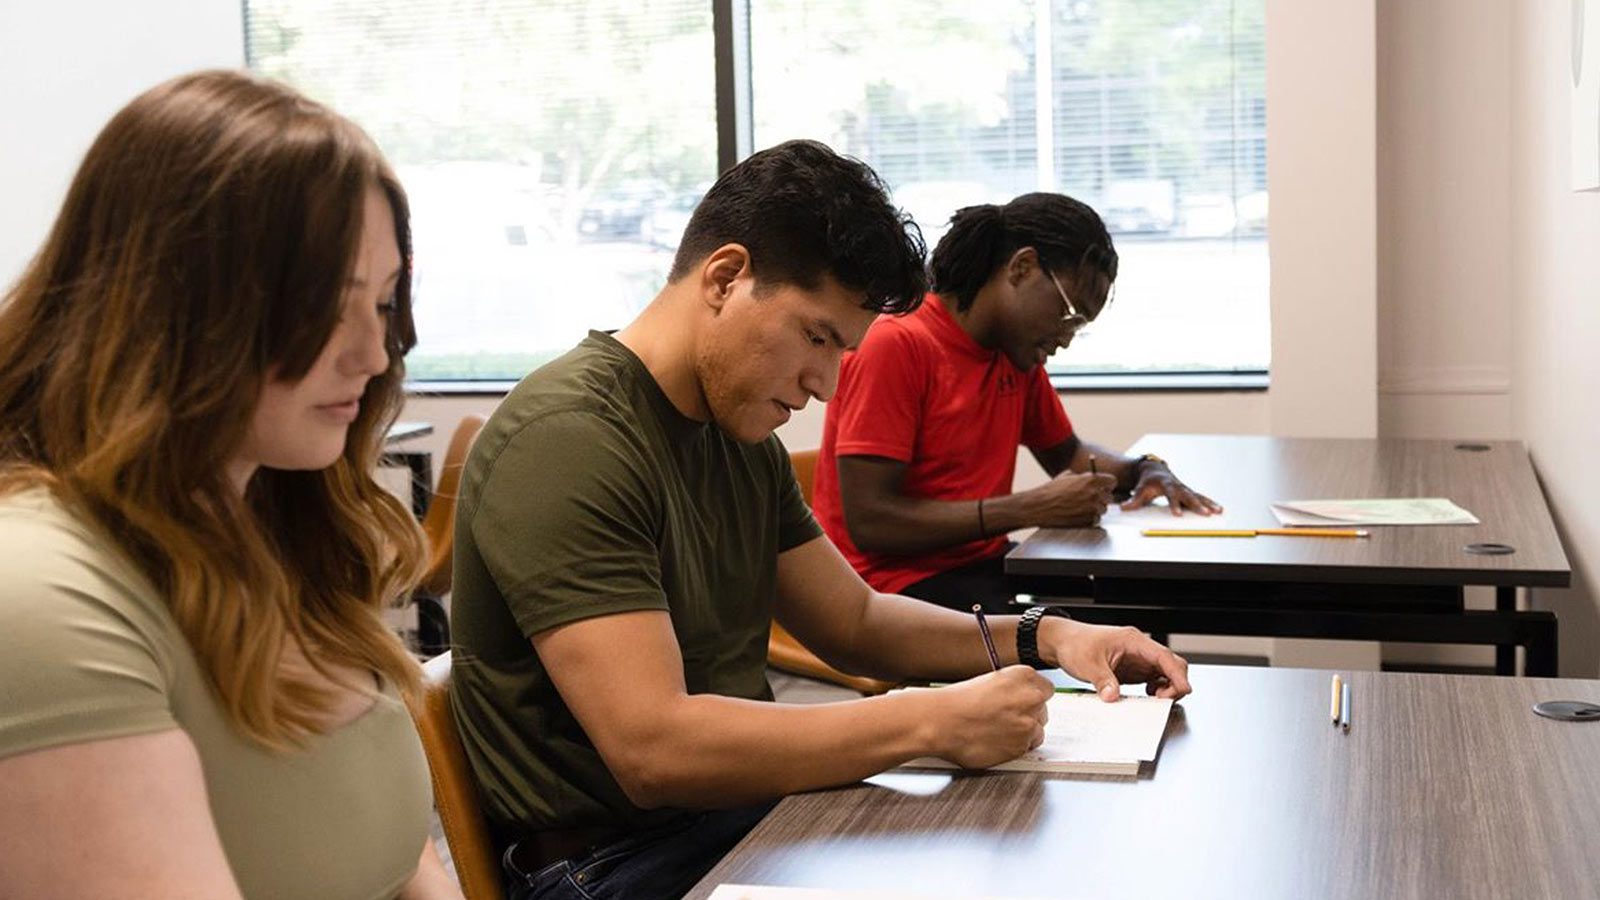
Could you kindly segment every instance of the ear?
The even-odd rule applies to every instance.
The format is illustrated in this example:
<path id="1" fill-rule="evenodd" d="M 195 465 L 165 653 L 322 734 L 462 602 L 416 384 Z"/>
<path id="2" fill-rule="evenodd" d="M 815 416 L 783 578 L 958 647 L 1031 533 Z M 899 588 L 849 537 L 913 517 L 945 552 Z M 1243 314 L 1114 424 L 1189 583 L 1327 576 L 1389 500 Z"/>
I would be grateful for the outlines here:
<path id="1" fill-rule="evenodd" d="M 735 282 L 742 276 L 752 274 L 750 254 L 742 244 L 730 243 L 718 248 L 706 257 L 701 266 L 701 294 L 703 301 L 715 311 L 720 312 L 732 295 Z"/>
<path id="2" fill-rule="evenodd" d="M 1006 265 L 1006 274 L 1008 283 L 1012 288 L 1016 287 L 1039 267 L 1038 252 L 1032 247 L 1024 247 L 1019 249 L 1011 256 Z"/>

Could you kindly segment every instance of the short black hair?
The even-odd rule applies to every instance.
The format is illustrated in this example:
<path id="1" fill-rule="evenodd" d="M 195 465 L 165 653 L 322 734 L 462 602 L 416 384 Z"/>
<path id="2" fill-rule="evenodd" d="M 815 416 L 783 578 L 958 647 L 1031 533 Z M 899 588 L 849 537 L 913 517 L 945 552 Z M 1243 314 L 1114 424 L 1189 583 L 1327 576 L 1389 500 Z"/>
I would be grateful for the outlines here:
<path id="1" fill-rule="evenodd" d="M 697 263 L 723 245 L 736 242 L 748 249 L 757 281 L 816 289 L 827 274 L 845 288 L 866 293 L 862 308 L 899 315 L 917 309 L 929 287 L 924 266 L 926 248 L 919 229 L 912 219 L 893 206 L 883 180 L 867 165 L 812 140 L 792 140 L 752 155 L 722 174 L 695 209 L 681 239 L 669 278 L 673 282 L 689 273 Z"/>
<path id="2" fill-rule="evenodd" d="M 934 250 L 930 266 L 933 288 L 937 294 L 956 298 L 958 311 L 968 310 L 982 287 L 1019 248 L 1033 247 L 1047 271 L 1080 273 L 1085 265 L 1114 282 L 1118 267 L 1118 256 L 1109 233 L 1099 215 L 1086 204 L 1063 194 L 1037 192 L 1021 195 L 1003 206 L 987 204 L 963 208 L 953 215 L 950 228 Z"/>

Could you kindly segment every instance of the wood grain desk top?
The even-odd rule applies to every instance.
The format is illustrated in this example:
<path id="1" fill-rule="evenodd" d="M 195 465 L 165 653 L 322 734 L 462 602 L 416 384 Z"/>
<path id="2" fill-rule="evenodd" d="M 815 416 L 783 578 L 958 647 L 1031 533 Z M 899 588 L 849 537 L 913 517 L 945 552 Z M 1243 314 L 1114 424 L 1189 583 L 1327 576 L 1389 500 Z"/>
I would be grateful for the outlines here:
<path id="1" fill-rule="evenodd" d="M 1600 886 L 1600 722 L 1562 722 L 1537 717 L 1529 707 L 1546 698 L 1600 701 L 1600 681 L 1353 672 L 1352 730 L 1342 734 L 1329 723 L 1329 671 L 1194 666 L 1190 672 L 1196 692 L 1175 708 L 1159 758 L 1137 780 L 1014 773 L 961 775 L 892 773 L 900 791 L 872 783 L 788 797 L 687 896 L 702 899 L 719 883 L 774 884 L 957 897 L 1190 898 L 1593 897 Z"/>
<path id="2" fill-rule="evenodd" d="M 1478 526 L 1372 526 L 1366 539 L 1144 537 L 1137 526 L 1039 530 L 1007 556 L 1006 570 L 1014 574 L 1404 584 L 1567 586 L 1571 570 L 1525 448 L 1519 442 L 1478 442 L 1485 451 L 1457 450 L 1458 441 L 1411 440 L 1295 439 L 1249 436 L 1155 434 L 1144 437 L 1129 452 L 1161 455 L 1184 482 L 1224 504 L 1226 528 L 1278 527 L 1269 504 L 1287 500 L 1421 497 L 1447 497 L 1480 518 Z M 1515 547 L 1516 553 L 1498 556 L 1470 554 L 1463 548 L 1473 543 L 1500 543 Z M 1168 519 L 1171 527 L 1204 527 L 1213 520 L 1187 515 Z"/>

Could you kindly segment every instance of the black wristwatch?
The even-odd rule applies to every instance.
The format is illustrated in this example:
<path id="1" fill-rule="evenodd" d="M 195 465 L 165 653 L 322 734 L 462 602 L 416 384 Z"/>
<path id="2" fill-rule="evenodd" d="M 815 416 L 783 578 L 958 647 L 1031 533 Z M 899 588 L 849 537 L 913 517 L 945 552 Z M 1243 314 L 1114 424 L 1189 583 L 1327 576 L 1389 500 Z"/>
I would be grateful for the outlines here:
<path id="1" fill-rule="evenodd" d="M 1041 619 L 1047 615 L 1059 616 L 1063 618 L 1071 618 L 1066 613 L 1057 608 L 1044 606 L 1033 606 L 1021 614 L 1017 627 L 1017 655 L 1020 663 L 1036 669 L 1056 668 L 1043 660 L 1039 657 L 1037 639 L 1038 629 Z"/>

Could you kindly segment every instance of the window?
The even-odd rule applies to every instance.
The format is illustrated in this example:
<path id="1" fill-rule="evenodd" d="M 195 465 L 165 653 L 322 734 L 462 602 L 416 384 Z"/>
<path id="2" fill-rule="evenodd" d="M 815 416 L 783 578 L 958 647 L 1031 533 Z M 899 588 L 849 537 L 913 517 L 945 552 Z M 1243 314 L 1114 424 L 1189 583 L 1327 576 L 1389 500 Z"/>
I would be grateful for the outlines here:
<path id="1" fill-rule="evenodd" d="M 496 3 L 432 0 L 374 4 L 368 0 L 250 0 L 246 6 L 247 53 L 253 69 L 296 85 L 364 126 L 394 164 L 411 199 L 418 345 L 407 361 L 410 377 L 420 380 L 513 380 L 571 347 L 590 329 L 625 325 L 663 284 L 689 211 L 716 174 L 716 127 L 711 7 L 703 0 L 512 0 Z"/>
<path id="2" fill-rule="evenodd" d="M 891 184 L 897 200 L 922 225 L 931 250 L 955 209 L 1039 189 L 1066 192 L 1094 206 L 1107 222 L 1122 257 L 1115 301 L 1087 335 L 1052 360 L 1052 372 L 1265 371 L 1269 360 L 1263 0 L 948 0 L 939 4 L 894 0 L 860 4 L 835 0 L 763 0 L 750 8 L 754 145 L 760 148 L 794 136 L 815 137 L 868 162 Z"/>
<path id="3" fill-rule="evenodd" d="M 325 0 L 249 0 L 246 5 L 247 54 L 254 69 L 292 83 L 363 124 L 394 162 L 412 198 L 419 344 L 408 366 L 418 380 L 513 380 L 574 344 L 587 329 L 623 326 L 660 289 L 688 215 L 717 172 L 719 126 L 741 146 L 764 147 L 792 137 L 814 137 L 873 164 L 934 244 L 954 209 L 1034 190 L 1059 190 L 1091 203 L 1108 220 L 1123 260 L 1115 301 L 1092 331 L 1052 362 L 1052 371 L 1265 371 L 1269 352 L 1265 186 L 1264 0 L 880 0 L 629 0 L 419 0 L 402 4 Z M 748 54 L 713 42 L 713 7 L 732 10 Z M 718 52 L 749 93 L 716 90 Z"/>

